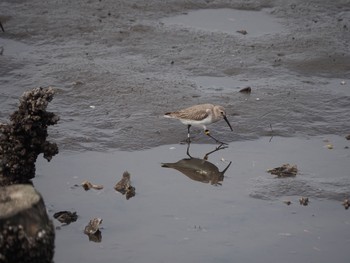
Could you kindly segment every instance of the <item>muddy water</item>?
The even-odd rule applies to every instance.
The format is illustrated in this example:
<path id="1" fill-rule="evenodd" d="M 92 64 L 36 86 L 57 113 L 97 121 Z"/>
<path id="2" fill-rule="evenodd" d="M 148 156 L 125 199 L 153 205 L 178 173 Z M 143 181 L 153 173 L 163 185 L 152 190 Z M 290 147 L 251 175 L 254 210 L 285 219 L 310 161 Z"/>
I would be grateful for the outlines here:
<path id="1" fill-rule="evenodd" d="M 348 1 L 295 1 L 287 5 L 282 1 L 220 1 L 201 3 L 186 1 L 56 1 L 0 1 L 0 20 L 7 32 L 0 32 L 0 121 L 5 121 L 15 108 L 19 97 L 24 91 L 37 86 L 55 86 L 57 93 L 49 108 L 61 117 L 60 124 L 50 130 L 50 139 L 60 144 L 60 155 L 48 164 L 40 160 L 35 184 L 44 197 L 51 213 L 68 209 L 76 210 L 80 216 L 78 221 L 57 231 L 56 262 L 79 261 L 94 262 L 98 261 L 109 262 L 118 259 L 128 262 L 167 261 L 221 262 L 240 261 L 259 262 L 284 261 L 347 262 L 346 253 L 349 242 L 348 214 L 341 205 L 341 200 L 349 195 L 349 150 L 343 148 L 349 144 L 343 137 L 350 132 L 350 72 L 349 35 L 350 7 Z M 220 187 L 194 181 L 175 170 L 161 168 L 161 162 L 175 162 L 186 157 L 185 146 L 177 143 L 186 137 L 186 128 L 180 123 L 162 118 L 163 113 L 173 109 L 207 102 L 224 105 L 234 129 L 234 133 L 222 122 L 210 126 L 213 135 L 230 144 L 228 149 L 213 154 L 209 159 L 222 170 L 228 165 L 221 158 L 232 162 Z M 125 169 L 130 171 L 137 195 L 128 201 L 111 188 Z M 287 162 L 296 163 L 302 172 L 296 179 L 277 180 L 265 173 L 266 169 L 275 167 Z M 103 241 L 99 244 L 89 242 L 82 232 L 89 219 L 98 216 L 103 218 Z M 194 130 L 193 157 L 200 157 L 215 148 L 200 130 Z M 87 192 L 73 186 L 86 179 L 106 185 L 105 190 Z M 297 200 L 303 194 L 311 199 L 310 207 L 300 207 Z M 250 95 L 237 92 L 248 85 L 253 89 Z M 335 144 L 333 151 L 323 147 L 329 143 Z M 282 203 L 289 198 L 294 204 L 289 207 Z M 245 36 L 236 30 L 247 30 Z"/>

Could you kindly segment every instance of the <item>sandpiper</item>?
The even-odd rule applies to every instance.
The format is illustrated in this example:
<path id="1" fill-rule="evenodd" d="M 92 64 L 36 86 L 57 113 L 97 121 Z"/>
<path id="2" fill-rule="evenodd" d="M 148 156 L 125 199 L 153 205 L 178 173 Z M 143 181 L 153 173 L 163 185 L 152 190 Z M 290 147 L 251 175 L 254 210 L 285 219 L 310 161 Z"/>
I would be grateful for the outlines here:
<path id="1" fill-rule="evenodd" d="M 216 122 L 222 119 L 224 119 L 232 131 L 233 131 L 232 127 L 227 118 L 226 113 L 224 107 L 218 105 L 208 104 L 198 104 L 200 105 L 195 105 L 188 108 L 183 109 L 173 112 L 165 113 L 164 117 L 168 118 L 172 118 L 180 120 L 183 124 L 187 125 L 188 129 L 188 135 L 187 142 L 190 142 L 190 128 L 192 125 L 198 127 L 203 128 L 206 135 L 214 139 L 217 143 L 226 144 L 218 140 L 211 135 L 209 131 L 206 127 L 206 125 Z"/>

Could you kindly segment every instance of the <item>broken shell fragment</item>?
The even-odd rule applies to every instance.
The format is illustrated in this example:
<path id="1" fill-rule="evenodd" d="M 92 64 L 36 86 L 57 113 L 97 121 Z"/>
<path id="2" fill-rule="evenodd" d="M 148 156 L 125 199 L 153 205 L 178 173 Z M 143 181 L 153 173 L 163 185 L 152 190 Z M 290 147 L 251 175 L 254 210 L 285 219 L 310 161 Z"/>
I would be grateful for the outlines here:
<path id="1" fill-rule="evenodd" d="M 345 199 L 342 205 L 343 205 L 346 210 L 350 207 L 350 200 L 349 199 Z"/>
<path id="2" fill-rule="evenodd" d="M 92 184 L 92 183 L 88 181 L 85 181 L 81 184 L 85 191 L 87 191 L 91 189 L 99 190 L 103 189 L 103 185 L 98 185 Z"/>
<path id="3" fill-rule="evenodd" d="M 309 202 L 309 199 L 306 197 L 301 197 L 299 200 L 300 205 L 307 206 Z"/>

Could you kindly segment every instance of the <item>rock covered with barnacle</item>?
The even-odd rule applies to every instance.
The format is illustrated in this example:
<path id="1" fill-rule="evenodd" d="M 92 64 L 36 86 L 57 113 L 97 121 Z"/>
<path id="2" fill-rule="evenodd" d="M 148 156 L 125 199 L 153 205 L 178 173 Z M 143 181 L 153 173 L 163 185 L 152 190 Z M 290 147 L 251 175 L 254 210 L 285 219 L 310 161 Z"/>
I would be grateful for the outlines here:
<path id="1" fill-rule="evenodd" d="M 39 154 L 43 153 L 44 158 L 50 161 L 54 155 L 58 153 L 58 148 L 56 144 L 46 141 L 48 134 L 47 130 L 48 126 L 56 124 L 59 120 L 58 116 L 51 112 L 46 111 L 49 102 L 53 99 L 54 93 L 53 88 L 35 88 L 30 91 L 24 93 L 20 99 L 19 109 L 10 116 L 10 123 L 4 124 L 0 122 L 0 185 L 7 185 L 17 183 L 26 183 L 35 176 L 35 163 Z"/>

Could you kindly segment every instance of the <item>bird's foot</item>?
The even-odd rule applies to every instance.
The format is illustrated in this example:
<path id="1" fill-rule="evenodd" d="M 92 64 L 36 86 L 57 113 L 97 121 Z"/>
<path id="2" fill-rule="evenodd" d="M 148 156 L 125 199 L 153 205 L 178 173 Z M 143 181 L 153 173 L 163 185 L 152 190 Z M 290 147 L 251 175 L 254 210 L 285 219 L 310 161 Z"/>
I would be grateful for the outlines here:
<path id="1" fill-rule="evenodd" d="M 218 144 L 221 145 L 219 147 L 222 145 L 229 145 L 227 143 L 223 142 L 222 142 L 218 140 L 210 134 L 209 130 L 205 130 L 205 134 L 211 138 Z"/>

